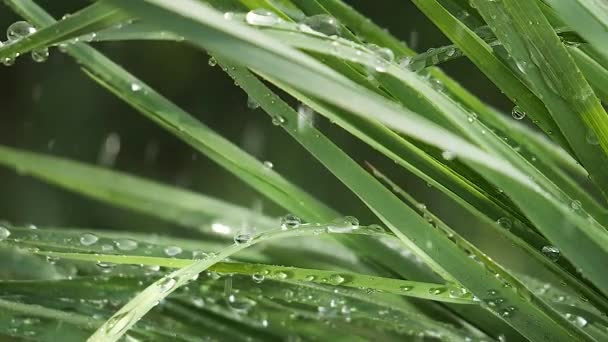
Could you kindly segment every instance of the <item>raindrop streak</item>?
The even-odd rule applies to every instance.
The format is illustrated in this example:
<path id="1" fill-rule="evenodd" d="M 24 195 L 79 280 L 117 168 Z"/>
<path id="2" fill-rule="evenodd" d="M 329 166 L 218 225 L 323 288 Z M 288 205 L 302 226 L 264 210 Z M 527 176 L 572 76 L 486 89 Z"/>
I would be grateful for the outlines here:
<path id="1" fill-rule="evenodd" d="M 512 117 L 517 120 L 521 120 L 526 116 L 526 112 L 522 111 L 518 106 L 515 106 L 512 110 Z"/>
<path id="2" fill-rule="evenodd" d="M 246 15 L 245 19 L 248 24 L 256 26 L 273 26 L 281 22 L 281 19 L 272 12 L 265 9 L 254 9 L 256 10 L 249 11 Z"/>
<path id="3" fill-rule="evenodd" d="M 318 14 L 320 15 L 315 15 L 305 18 L 301 23 L 309 27 L 310 29 L 328 36 L 340 36 L 340 24 L 337 19 L 329 15 L 323 14 Z"/>
<path id="4" fill-rule="evenodd" d="M 555 262 L 559 260 L 560 256 L 560 251 L 557 247 L 553 246 L 543 246 L 541 250 L 541 251 L 546 257 Z"/>
<path id="5" fill-rule="evenodd" d="M 300 226 L 302 222 L 300 218 L 299 217 L 292 214 L 288 214 L 282 217 L 281 218 L 281 222 L 280 220 L 282 230 L 294 229 L 299 227 Z"/>
<path id="6" fill-rule="evenodd" d="M 96 235 L 88 233 L 84 233 L 80 238 L 80 243 L 85 246 L 89 246 L 94 244 L 98 241 L 98 237 Z"/>

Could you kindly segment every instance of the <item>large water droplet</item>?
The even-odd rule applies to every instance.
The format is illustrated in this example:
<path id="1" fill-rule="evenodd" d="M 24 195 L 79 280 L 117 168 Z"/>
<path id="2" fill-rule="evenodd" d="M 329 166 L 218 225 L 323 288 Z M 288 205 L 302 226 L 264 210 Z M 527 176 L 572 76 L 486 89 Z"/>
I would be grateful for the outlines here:
<path id="1" fill-rule="evenodd" d="M 512 110 L 512 117 L 517 120 L 522 120 L 526 115 L 526 113 L 517 106 L 514 106 Z"/>
<path id="2" fill-rule="evenodd" d="M 181 248 L 178 246 L 169 246 L 165 248 L 164 249 L 164 253 L 168 256 L 174 256 L 178 255 L 182 253 L 182 248 Z"/>
<path id="3" fill-rule="evenodd" d="M 31 52 L 31 56 L 34 61 L 40 63 L 44 62 L 48 59 L 49 55 L 49 51 L 48 48 L 41 48 L 43 49 L 34 50 Z"/>
<path id="4" fill-rule="evenodd" d="M 256 26 L 273 26 L 282 21 L 277 15 L 270 11 L 265 9 L 256 9 L 248 12 L 246 15 L 245 19 L 248 24 Z"/>
<path id="5" fill-rule="evenodd" d="M 302 223 L 301 219 L 297 216 L 292 214 L 288 214 L 282 217 L 280 222 L 281 224 L 281 229 L 285 230 L 298 228 L 301 224 Z"/>
<path id="6" fill-rule="evenodd" d="M 497 224 L 503 228 L 507 229 L 511 229 L 512 227 L 512 221 L 507 217 L 502 217 L 497 220 Z"/>
<path id="7" fill-rule="evenodd" d="M 334 285 L 338 285 L 342 284 L 345 280 L 341 275 L 337 274 L 332 274 L 329 278 L 329 283 L 330 283 Z"/>
<path id="8" fill-rule="evenodd" d="M 328 232 L 341 233 L 347 233 L 359 228 L 359 222 L 357 218 L 352 216 L 346 216 L 344 217 L 338 218 L 332 221 L 330 225 L 328 225 L 327 230 Z"/>
<path id="9" fill-rule="evenodd" d="M 138 245 L 135 241 L 128 239 L 121 239 L 115 241 L 115 244 L 118 249 L 125 251 L 130 251 L 136 249 Z"/>
<path id="10" fill-rule="evenodd" d="M 0 226 L 0 241 L 4 240 L 10 236 L 11 234 L 10 230 L 6 227 L 4 226 Z"/>
<path id="11" fill-rule="evenodd" d="M 395 57 L 393 52 L 390 48 L 384 47 L 379 46 L 375 44 L 368 44 L 367 47 L 376 57 L 373 63 L 373 66 L 376 72 L 385 72 L 390 64 L 393 62 Z"/>
<path id="12" fill-rule="evenodd" d="M 252 236 L 250 233 L 242 232 L 238 232 L 234 237 L 234 242 L 237 244 L 244 244 L 249 242 L 252 240 Z"/>
<path id="13" fill-rule="evenodd" d="M 85 246 L 88 246 L 94 244 L 98 241 L 98 237 L 96 235 L 88 233 L 84 233 L 80 238 L 80 243 Z"/>
<path id="14" fill-rule="evenodd" d="M 264 161 L 263 163 L 264 167 L 268 169 L 272 169 L 274 166 L 272 162 L 270 161 Z"/>
<path id="15" fill-rule="evenodd" d="M 252 276 L 252 280 L 256 283 L 262 283 L 264 281 L 265 277 L 265 275 L 261 273 L 254 273 Z"/>
<path id="16" fill-rule="evenodd" d="M 177 282 L 174 278 L 166 276 L 167 277 L 162 278 L 157 284 L 161 293 L 165 293 L 170 290 L 175 286 Z"/>
<path id="17" fill-rule="evenodd" d="M 340 35 L 340 24 L 337 19 L 329 15 L 324 14 L 314 15 L 306 18 L 301 22 L 313 30 L 329 36 L 335 35 L 338 36 Z"/>
<path id="18" fill-rule="evenodd" d="M 28 36 L 36 32 L 36 29 L 29 23 L 25 21 L 17 21 L 9 26 L 7 29 L 7 37 L 10 42 L 15 41 Z"/>
<path id="19" fill-rule="evenodd" d="M 560 256 L 560 251 L 557 247 L 547 245 L 549 246 L 543 246 L 541 250 L 541 251 L 546 257 L 555 262 L 555 261 L 559 260 Z"/>

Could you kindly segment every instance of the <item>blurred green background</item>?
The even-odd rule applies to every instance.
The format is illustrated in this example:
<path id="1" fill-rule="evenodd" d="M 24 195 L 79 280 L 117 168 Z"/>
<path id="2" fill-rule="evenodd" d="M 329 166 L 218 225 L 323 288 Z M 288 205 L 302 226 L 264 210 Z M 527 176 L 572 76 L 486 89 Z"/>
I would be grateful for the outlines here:
<path id="1" fill-rule="evenodd" d="M 200 192 L 248 207 L 258 208 L 271 215 L 282 215 L 285 211 L 261 196 L 238 179 L 157 126 L 88 78 L 70 57 L 51 48 L 51 57 L 44 63 L 35 63 L 29 56 L 21 56 L 12 67 L 0 66 L 0 101 L 2 110 L 0 117 L 0 144 L 96 164 Z M 247 96 L 217 67 L 209 67 L 207 55 L 187 45 L 164 42 L 112 42 L 95 44 L 100 50 L 203 122 L 259 159 L 271 161 L 279 173 L 345 214 L 356 216 L 365 224 L 377 222 L 361 202 L 284 132 L 271 124 L 270 118 L 260 110 L 252 110 L 247 107 Z M 54 225 L 136 230 L 177 231 L 173 226 L 155 219 L 117 208 L 68 192 L 0 167 L 0 218 L 16 224 Z M 353 0 L 346 1 L 406 42 L 416 40 L 414 48 L 419 51 L 448 44 L 448 40 L 408 1 L 396 0 L 384 1 Z M 338 127 L 317 116 L 318 125 L 358 162 L 370 161 L 435 211 L 454 222 L 467 223 L 467 218 L 434 190 L 355 139 Z M 463 58 L 444 65 L 444 69 L 481 99 L 507 112 L 511 110 L 509 102 L 473 65 Z M 38 3 L 57 17 L 86 6 L 90 1 L 62 0 L 39 0 Z M 0 11 L 0 26 L 5 28 L 19 18 L 3 5 Z M 119 148 L 114 160 L 102 156 L 104 147 Z"/>

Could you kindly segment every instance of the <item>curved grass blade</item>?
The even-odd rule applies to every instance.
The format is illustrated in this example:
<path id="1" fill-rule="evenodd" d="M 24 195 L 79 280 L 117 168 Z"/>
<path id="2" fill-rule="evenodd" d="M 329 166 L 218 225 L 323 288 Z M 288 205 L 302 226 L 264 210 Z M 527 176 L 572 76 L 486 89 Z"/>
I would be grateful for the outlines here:
<path id="1" fill-rule="evenodd" d="M 483 1 L 474 1 L 480 13 L 493 30 L 508 52 L 520 67 L 521 77 L 525 79 L 538 96 L 542 96 L 544 102 L 555 121 L 565 135 L 575 154 L 588 171 L 602 193 L 608 189 L 608 159 L 605 154 L 608 149 L 608 116 L 571 57 L 538 6 L 534 1 L 509 0 L 501 3 L 491 3 Z M 586 137 L 590 130 L 598 137 L 599 145 L 588 144 Z"/>
<path id="2" fill-rule="evenodd" d="M 247 92 L 253 98 L 271 115 L 280 115 L 286 118 L 286 123 L 282 126 L 350 188 L 387 224 L 396 235 L 446 279 L 452 279 L 460 282 L 474 293 L 480 284 L 476 284 L 458 273 L 459 263 L 471 259 L 455 251 L 453 243 L 442 239 L 450 234 L 438 235 L 432 231 L 428 231 L 429 227 L 425 220 L 415 214 L 411 216 L 411 212 L 397 202 L 393 202 L 393 196 L 377 188 L 379 184 L 359 175 L 363 170 L 355 164 L 346 156 L 337 152 L 332 152 L 336 147 L 328 141 L 318 142 L 323 136 L 307 123 L 305 127 L 289 123 L 297 122 L 297 114 L 258 80 L 243 69 L 229 64 L 226 69 Z M 395 222 L 407 222 L 421 226 L 416 229 L 427 230 L 421 234 L 412 228 L 406 229 Z M 551 308 L 545 307 L 542 309 L 551 312 Z M 517 328 L 517 323 L 507 321 Z M 560 319 L 556 315 L 552 314 L 553 319 Z M 419 241 L 431 242 L 423 245 Z M 473 270 L 469 269 L 469 275 Z"/>

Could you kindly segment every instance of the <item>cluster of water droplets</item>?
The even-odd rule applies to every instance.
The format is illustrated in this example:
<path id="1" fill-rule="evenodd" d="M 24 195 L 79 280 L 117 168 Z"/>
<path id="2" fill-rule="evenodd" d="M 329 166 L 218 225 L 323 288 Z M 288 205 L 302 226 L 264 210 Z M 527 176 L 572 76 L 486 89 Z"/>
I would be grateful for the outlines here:
<path id="1" fill-rule="evenodd" d="M 17 21 L 9 26 L 7 29 L 6 34 L 8 40 L 4 43 L 0 42 L 0 47 L 1 47 L 7 44 L 11 44 L 23 39 L 36 32 L 36 28 L 29 23 L 25 21 Z M 47 60 L 49 55 L 49 51 L 48 48 L 40 48 L 42 49 L 33 50 L 31 53 L 32 59 L 36 62 L 43 62 Z M 20 55 L 16 54 L 15 55 L 8 57 L 3 58 L 1 62 L 6 66 L 10 66 L 14 64 L 15 60 Z"/>

